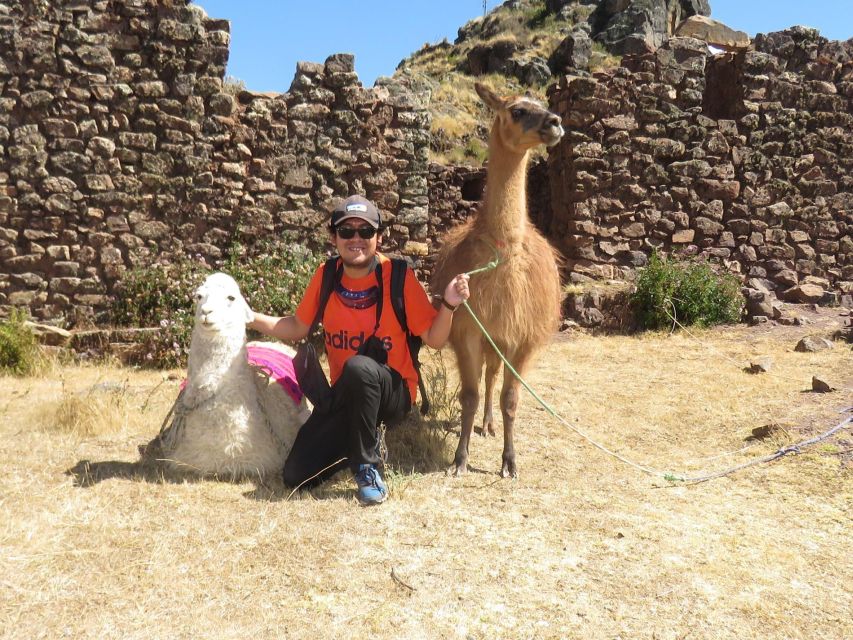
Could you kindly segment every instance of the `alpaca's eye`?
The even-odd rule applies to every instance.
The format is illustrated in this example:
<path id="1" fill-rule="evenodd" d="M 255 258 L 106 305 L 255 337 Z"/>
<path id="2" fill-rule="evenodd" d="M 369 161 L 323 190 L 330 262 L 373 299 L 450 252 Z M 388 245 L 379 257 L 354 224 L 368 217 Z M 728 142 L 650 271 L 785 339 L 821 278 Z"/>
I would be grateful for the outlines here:
<path id="1" fill-rule="evenodd" d="M 201 294 L 196 294 L 195 296 L 195 300 L 200 301 L 202 297 Z"/>
<path id="2" fill-rule="evenodd" d="M 513 108 L 510 113 L 515 120 L 522 118 L 526 114 L 526 110 L 522 108 Z"/>
<path id="3" fill-rule="evenodd" d="M 231 295 L 227 296 L 227 298 L 230 302 L 232 302 L 236 300 L 235 296 Z"/>

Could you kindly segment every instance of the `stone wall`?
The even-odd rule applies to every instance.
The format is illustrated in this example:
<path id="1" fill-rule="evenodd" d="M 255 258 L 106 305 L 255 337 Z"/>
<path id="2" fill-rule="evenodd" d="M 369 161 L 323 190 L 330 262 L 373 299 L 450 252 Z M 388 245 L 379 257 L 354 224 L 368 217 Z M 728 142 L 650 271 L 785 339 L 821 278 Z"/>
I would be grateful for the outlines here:
<path id="1" fill-rule="evenodd" d="M 324 223 L 335 200 L 362 191 L 380 206 L 391 224 L 385 250 L 410 255 L 428 278 L 435 248 L 446 228 L 473 213 L 484 190 L 485 169 L 428 165 L 429 124 L 427 97 L 412 79 L 382 80 L 373 88 L 361 87 L 348 54 L 332 55 L 324 64 L 299 63 L 290 90 L 279 95 L 229 91 L 223 82 L 230 38 L 228 21 L 208 18 L 202 9 L 183 0 L 24 0 L 0 3 L 0 314 L 12 306 L 26 307 L 37 318 L 67 325 L 107 321 L 116 286 L 128 269 L 191 254 L 213 266 L 235 242 L 282 238 L 325 247 Z M 564 253 L 573 279 L 626 276 L 655 250 L 707 255 L 767 288 L 785 290 L 810 282 L 849 293 L 853 279 L 853 241 L 851 237 L 853 52 L 850 43 L 830 43 L 806 29 L 756 37 L 754 52 L 713 57 L 698 41 L 674 39 L 654 54 L 626 57 L 623 67 L 609 74 L 565 79 L 551 89 L 551 103 L 563 116 L 569 134 L 546 161 L 531 164 L 529 187 L 532 219 Z"/>
<path id="2" fill-rule="evenodd" d="M 388 248 L 417 255 L 428 253 L 427 159 L 429 118 L 422 96 L 391 82 L 367 90 L 360 85 L 350 55 L 333 55 L 324 64 L 300 63 L 289 92 L 280 94 L 229 93 L 223 85 L 230 36 L 228 21 L 208 18 L 200 7 L 178 0 L 71 0 L 61 3 L 25 0 L 0 4 L 0 306 L 27 306 L 35 317 L 73 324 L 84 319 L 107 320 L 111 294 L 126 269 L 176 255 L 196 255 L 213 265 L 237 238 L 290 236 L 318 244 L 323 241 L 323 226 L 335 199 L 362 191 L 382 208 L 393 225 Z"/>
<path id="3" fill-rule="evenodd" d="M 853 57 L 853 42 L 829 42 L 810 29 L 799 28 L 755 38 L 755 51 L 711 56 L 702 41 L 674 38 L 653 54 L 625 57 L 622 67 L 608 74 L 565 79 L 550 92 L 551 106 L 562 115 L 568 134 L 549 159 L 552 205 L 551 237 L 568 258 L 577 281 L 589 277 L 620 277 L 646 262 L 652 250 L 710 257 L 768 289 L 798 295 L 798 284 L 811 283 L 849 293 L 853 287 Z"/>

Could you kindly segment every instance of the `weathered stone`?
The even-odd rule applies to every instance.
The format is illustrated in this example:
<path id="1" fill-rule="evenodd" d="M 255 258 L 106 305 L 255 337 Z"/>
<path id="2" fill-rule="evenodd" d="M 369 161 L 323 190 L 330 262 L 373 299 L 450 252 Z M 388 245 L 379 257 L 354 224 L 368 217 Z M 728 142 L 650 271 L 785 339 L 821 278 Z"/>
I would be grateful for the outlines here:
<path id="1" fill-rule="evenodd" d="M 82 62 L 88 66 L 96 67 L 108 71 L 112 70 L 115 66 L 115 62 L 111 53 L 107 47 L 102 46 L 82 45 L 76 49 L 76 54 Z"/>
<path id="2" fill-rule="evenodd" d="M 160 81 L 138 82 L 134 87 L 134 91 L 138 96 L 146 98 L 160 98 L 168 95 L 168 87 L 165 82 Z"/>
<path id="3" fill-rule="evenodd" d="M 795 351 L 800 352 L 817 352 L 833 348 L 833 342 L 825 338 L 816 336 L 806 336 L 800 340 L 795 347 Z"/>
<path id="4" fill-rule="evenodd" d="M 817 376 L 812 376 L 812 391 L 819 393 L 827 393 L 832 392 L 837 389 L 824 379 Z"/>
<path id="5" fill-rule="evenodd" d="M 235 107 L 235 101 L 233 96 L 226 93 L 217 93 L 210 96 L 209 101 L 210 110 L 212 114 L 229 117 L 233 112 Z"/>
<path id="6" fill-rule="evenodd" d="M 750 363 L 750 364 L 746 369 L 747 372 L 753 374 L 757 374 L 769 372 L 772 368 L 773 362 L 771 357 L 761 357 Z"/>
<path id="7" fill-rule="evenodd" d="M 818 303 L 824 298 L 824 292 L 823 288 L 817 285 L 807 284 L 801 284 L 785 290 L 782 294 L 783 299 L 789 302 L 802 303 Z"/>
<path id="8" fill-rule="evenodd" d="M 734 30 L 722 23 L 703 15 L 688 16 L 677 28 L 674 34 L 680 37 L 696 38 L 718 48 L 730 51 L 744 50 L 750 46 L 750 39 L 747 33 Z"/>
<path id="9" fill-rule="evenodd" d="M 562 74 L 572 70 L 584 70 L 588 68 L 592 49 L 592 41 L 589 35 L 577 29 L 564 38 L 556 48 L 548 60 L 548 64 L 555 74 Z"/>
<path id="10" fill-rule="evenodd" d="M 87 188 L 92 191 L 109 191 L 115 188 L 114 187 L 111 176 L 103 174 L 88 174 L 84 176 L 84 181 Z"/>

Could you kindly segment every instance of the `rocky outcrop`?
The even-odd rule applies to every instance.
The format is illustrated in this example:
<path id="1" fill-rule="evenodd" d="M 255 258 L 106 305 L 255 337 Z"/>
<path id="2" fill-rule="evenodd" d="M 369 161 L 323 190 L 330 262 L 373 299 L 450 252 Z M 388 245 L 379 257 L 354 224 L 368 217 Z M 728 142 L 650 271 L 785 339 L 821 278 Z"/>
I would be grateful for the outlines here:
<path id="1" fill-rule="evenodd" d="M 581 30 L 575 30 L 565 37 L 560 43 L 550 57 L 548 61 L 549 66 L 555 75 L 560 75 L 588 69 L 592 50 L 592 40 L 586 32 Z"/>
<path id="2" fill-rule="evenodd" d="M 678 37 L 689 37 L 701 40 L 712 46 L 729 51 L 736 51 L 743 50 L 749 47 L 751 41 L 747 33 L 734 30 L 722 23 L 702 15 L 695 15 L 689 17 L 680 24 L 675 31 L 674 35 Z"/>
<path id="3" fill-rule="evenodd" d="M 709 16 L 711 12 L 708 0 L 602 0 L 591 18 L 596 41 L 600 42 L 611 52 L 623 54 L 640 54 L 653 51 L 675 32 L 676 27 L 685 19 L 694 15 Z"/>

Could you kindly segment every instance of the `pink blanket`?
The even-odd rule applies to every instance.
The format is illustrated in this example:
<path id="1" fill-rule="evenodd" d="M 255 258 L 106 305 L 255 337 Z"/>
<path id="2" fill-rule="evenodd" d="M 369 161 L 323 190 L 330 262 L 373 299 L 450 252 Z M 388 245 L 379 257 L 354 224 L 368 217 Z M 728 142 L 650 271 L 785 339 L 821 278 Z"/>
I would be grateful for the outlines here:
<path id="1" fill-rule="evenodd" d="M 293 364 L 291 357 L 273 348 L 267 348 L 250 344 L 247 348 L 248 353 L 247 360 L 249 364 L 259 367 L 267 373 L 273 381 L 279 384 L 297 406 L 301 401 L 303 394 L 298 384 Z M 185 378 L 179 387 L 183 390 L 187 383 Z"/>
<path id="2" fill-rule="evenodd" d="M 248 362 L 266 371 L 274 381 L 282 387 L 296 404 L 300 404 L 303 394 L 297 382 L 292 358 L 278 350 L 254 345 L 249 345 L 248 350 Z"/>

